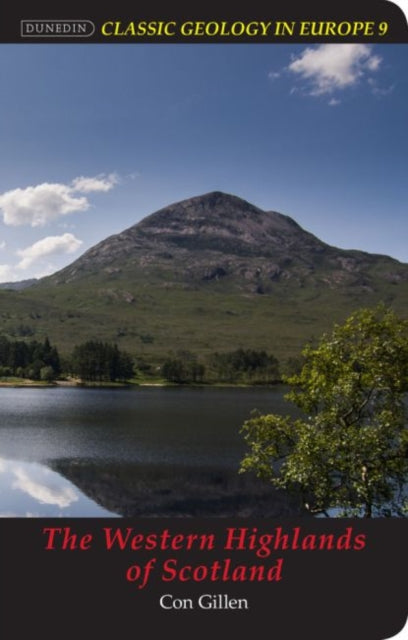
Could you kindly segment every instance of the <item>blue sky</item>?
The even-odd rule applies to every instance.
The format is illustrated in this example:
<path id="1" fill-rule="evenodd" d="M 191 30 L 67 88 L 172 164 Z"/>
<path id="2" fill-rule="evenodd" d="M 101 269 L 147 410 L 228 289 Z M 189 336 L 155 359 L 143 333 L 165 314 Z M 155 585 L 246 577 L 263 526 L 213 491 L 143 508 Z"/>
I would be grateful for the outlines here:
<path id="1" fill-rule="evenodd" d="M 408 75 L 408 45 L 277 45 L 210 44 L 4 45 L 0 46 L 0 281 L 18 280 L 48 274 L 68 264 L 95 243 L 126 228 L 167 204 L 214 190 L 233 193 L 265 209 L 283 212 L 329 244 L 389 255 L 408 263 Z"/>

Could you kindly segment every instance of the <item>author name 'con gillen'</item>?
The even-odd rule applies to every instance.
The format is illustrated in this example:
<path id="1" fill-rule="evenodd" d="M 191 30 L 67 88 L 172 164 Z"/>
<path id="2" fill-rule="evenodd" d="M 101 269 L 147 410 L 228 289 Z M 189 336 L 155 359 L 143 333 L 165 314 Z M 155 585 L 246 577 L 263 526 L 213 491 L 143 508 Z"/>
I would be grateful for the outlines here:
<path id="1" fill-rule="evenodd" d="M 159 603 L 161 608 L 165 610 L 192 610 L 197 608 L 205 610 L 238 610 L 249 609 L 248 599 L 244 598 L 232 598 L 227 594 L 202 594 L 197 599 L 176 597 L 171 594 L 165 594 L 160 597 Z"/>

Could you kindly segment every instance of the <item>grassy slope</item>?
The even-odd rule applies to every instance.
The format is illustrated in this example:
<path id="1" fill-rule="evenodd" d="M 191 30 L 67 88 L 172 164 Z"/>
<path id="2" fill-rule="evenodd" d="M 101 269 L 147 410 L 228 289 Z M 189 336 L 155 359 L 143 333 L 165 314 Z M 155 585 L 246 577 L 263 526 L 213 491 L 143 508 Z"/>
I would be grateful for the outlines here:
<path id="1" fill-rule="evenodd" d="M 307 340 L 318 337 L 332 326 L 333 322 L 340 322 L 355 308 L 374 305 L 381 301 L 391 305 L 401 315 L 408 316 L 408 283 L 392 284 L 378 284 L 373 292 L 325 287 L 302 287 L 278 283 L 267 296 L 238 290 L 235 283 L 221 281 L 199 286 L 177 283 L 167 286 L 152 274 L 151 278 L 138 281 L 123 271 L 120 279 L 93 274 L 86 281 L 49 287 L 45 284 L 21 292 L 0 291 L 0 333 L 19 338 L 28 327 L 32 333 L 29 338 L 41 339 L 47 335 L 52 343 L 56 343 L 62 354 L 69 353 L 74 345 L 91 338 L 117 342 L 120 348 L 127 349 L 134 355 L 141 355 L 154 362 L 159 362 L 170 352 L 186 348 L 200 355 L 242 347 L 267 349 L 282 360 L 298 354 L 301 347 Z"/>

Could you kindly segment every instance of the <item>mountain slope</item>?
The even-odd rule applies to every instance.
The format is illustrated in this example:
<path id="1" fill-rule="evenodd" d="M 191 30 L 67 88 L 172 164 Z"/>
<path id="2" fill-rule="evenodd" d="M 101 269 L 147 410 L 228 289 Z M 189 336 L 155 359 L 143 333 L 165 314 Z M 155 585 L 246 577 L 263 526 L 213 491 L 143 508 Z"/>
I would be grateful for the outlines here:
<path id="1" fill-rule="evenodd" d="M 266 212 L 235 196 L 216 191 L 171 205 L 150 215 L 134 226 L 97 244 L 69 266 L 22 291 L 0 291 L 0 330 L 12 335 L 48 336 L 57 343 L 62 351 L 69 351 L 73 344 L 91 338 L 117 341 L 121 347 L 159 363 L 170 350 L 188 349 L 198 354 L 234 349 L 239 346 L 268 349 L 281 358 L 297 354 L 302 344 L 344 318 L 353 309 L 383 301 L 405 314 L 408 309 L 408 266 L 389 257 L 339 249 L 328 245 L 303 229 L 291 218 L 272 211 Z"/>

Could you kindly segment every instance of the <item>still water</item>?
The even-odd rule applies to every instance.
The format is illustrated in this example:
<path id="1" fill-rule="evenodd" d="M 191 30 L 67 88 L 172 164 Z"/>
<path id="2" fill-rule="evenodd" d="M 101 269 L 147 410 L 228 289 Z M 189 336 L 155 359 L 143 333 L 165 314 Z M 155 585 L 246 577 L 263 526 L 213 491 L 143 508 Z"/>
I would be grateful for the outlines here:
<path id="1" fill-rule="evenodd" d="M 284 401 L 282 388 L 205 389 L 201 388 L 140 388 L 131 389 L 30 388 L 0 388 L 0 516 L 54 516 L 211 515 L 252 515 L 292 513 L 290 505 L 278 495 L 271 500 L 272 490 L 247 474 L 238 475 L 237 470 L 245 448 L 239 429 L 255 407 L 262 412 L 289 412 L 290 406 Z"/>

